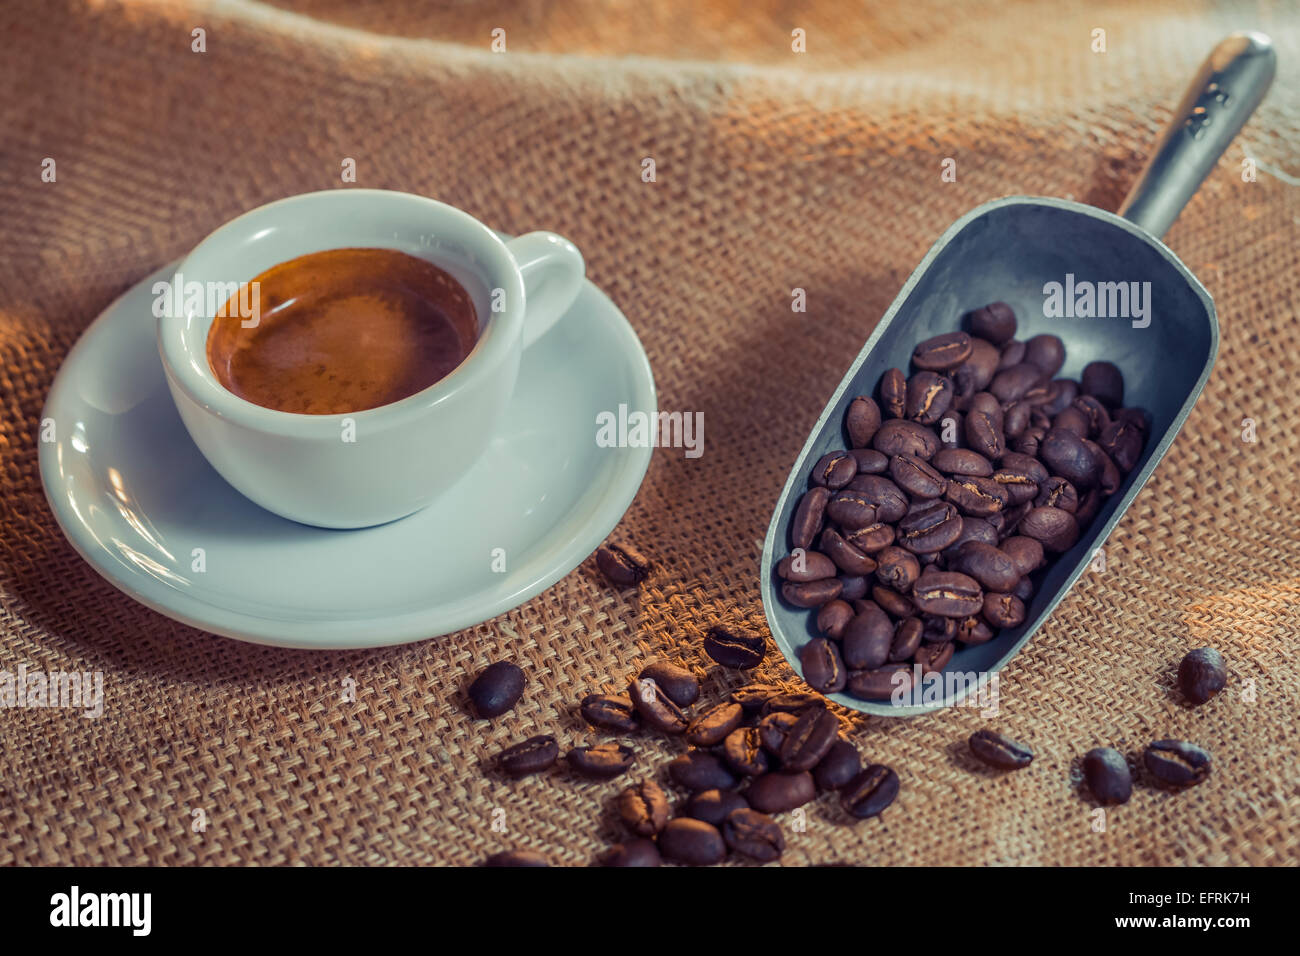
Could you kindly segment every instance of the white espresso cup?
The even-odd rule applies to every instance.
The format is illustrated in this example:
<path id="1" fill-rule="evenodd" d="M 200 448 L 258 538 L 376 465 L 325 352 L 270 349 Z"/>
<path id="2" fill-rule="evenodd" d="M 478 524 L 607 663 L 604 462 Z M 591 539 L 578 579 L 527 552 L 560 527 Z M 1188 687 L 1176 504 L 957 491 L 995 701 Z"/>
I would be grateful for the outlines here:
<path id="1" fill-rule="evenodd" d="M 533 232 L 507 242 L 467 213 L 429 198 L 386 190 L 340 189 L 295 196 L 254 209 L 210 233 L 179 265 L 175 280 L 186 289 L 225 288 L 250 281 L 271 267 L 308 253 L 351 247 L 384 247 L 424 258 L 453 276 L 471 296 L 479 326 L 477 341 L 464 361 L 448 375 L 418 393 L 387 405 L 340 415 L 297 414 L 264 407 L 243 399 L 220 384 L 207 359 L 207 336 L 220 302 L 209 294 L 180 298 L 182 309 L 158 320 L 158 344 L 169 388 L 186 429 L 207 460 L 236 489 L 267 510 L 301 523 L 330 528 L 361 528 L 390 521 L 418 511 L 459 480 L 487 448 L 515 386 L 522 353 L 572 305 L 584 280 L 584 258 L 571 242 L 550 232 Z"/>

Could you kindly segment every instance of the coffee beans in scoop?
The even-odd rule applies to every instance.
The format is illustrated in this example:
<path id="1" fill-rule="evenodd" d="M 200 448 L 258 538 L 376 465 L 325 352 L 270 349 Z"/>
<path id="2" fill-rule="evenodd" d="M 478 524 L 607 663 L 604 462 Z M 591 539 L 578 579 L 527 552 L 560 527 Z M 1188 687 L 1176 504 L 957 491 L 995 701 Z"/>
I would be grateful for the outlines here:
<path id="1" fill-rule="evenodd" d="M 1020 624 L 1050 562 L 1073 547 L 1142 456 L 1149 428 L 1145 412 L 1123 406 L 1124 378 L 1118 366 L 1104 361 L 1089 363 L 1079 381 L 1057 377 L 1067 355 L 1060 338 L 1048 334 L 1017 340 L 1015 313 L 1006 303 L 993 303 L 968 314 L 965 331 L 947 332 L 916 344 L 909 376 L 896 367 L 883 374 L 876 393 L 852 399 L 843 422 L 847 448 L 826 452 L 814 466 L 789 528 L 791 551 L 776 565 L 784 602 L 811 611 L 816 635 L 799 654 L 805 682 L 821 694 L 845 692 L 864 700 L 886 699 L 921 675 L 944 670 L 958 647 L 980 644 Z M 1190 699 L 1213 693 L 1217 677 L 1212 660 L 1193 662 L 1183 682 Z M 882 779 L 880 791 L 853 801 L 855 811 L 873 808 L 891 786 Z M 1021 760 L 991 741 L 980 741 L 986 759 Z"/>

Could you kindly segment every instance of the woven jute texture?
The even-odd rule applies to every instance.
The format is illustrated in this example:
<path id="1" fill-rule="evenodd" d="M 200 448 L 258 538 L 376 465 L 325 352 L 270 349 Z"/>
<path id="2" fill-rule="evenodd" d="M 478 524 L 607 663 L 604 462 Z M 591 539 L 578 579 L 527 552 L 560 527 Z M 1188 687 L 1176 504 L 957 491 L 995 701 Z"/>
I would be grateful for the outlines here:
<path id="1" fill-rule="evenodd" d="M 865 755 L 899 770 L 903 792 L 883 818 L 851 826 L 829 799 L 809 806 L 803 831 L 788 825 L 786 864 L 1281 864 L 1300 854 L 1300 527 L 1297 519 L 1300 244 L 1300 18 L 1293 4 L 872 3 L 672 2 L 371 2 L 193 3 L 17 0 L 0 6 L 0 452 L 0 670 L 104 672 L 105 713 L 94 721 L 73 710 L 17 708 L 0 712 L 0 864 L 471 864 L 502 848 L 533 848 L 568 866 L 586 864 L 619 834 L 610 803 L 620 784 L 578 781 L 560 770 L 512 784 L 483 772 L 486 759 L 508 742 L 550 731 L 566 746 L 599 739 L 577 718 L 574 702 L 655 658 L 679 660 L 701 673 L 708 698 L 747 679 L 712 667 L 698 649 L 704 629 L 720 620 L 765 627 L 758 595 L 758 547 L 788 468 L 831 390 L 924 251 L 955 218 L 983 200 L 1014 193 L 1065 196 L 1115 209 L 1198 63 L 1222 35 L 1242 27 L 1271 33 L 1282 65 L 1271 95 L 1165 238 L 1216 297 L 1224 338 L 1211 380 L 1173 448 L 1106 545 L 1106 570 L 1088 573 L 1004 676 L 998 729 L 1029 742 L 1038 756 L 1029 770 L 998 777 L 971 764 L 963 740 L 986 722 L 969 707 L 912 720 L 853 719 L 850 733 Z M 620 530 L 653 558 L 656 571 L 638 592 L 610 588 L 589 560 L 544 594 L 506 615 L 455 635 L 379 652 L 311 653 L 252 647 L 193 630 L 140 607 L 99 578 L 62 539 L 43 497 L 36 466 L 39 412 L 55 372 L 79 334 L 115 296 L 235 214 L 284 195 L 337 186 L 344 156 L 357 160 L 358 185 L 406 190 L 452 202 L 502 230 L 556 229 L 584 249 L 591 277 L 626 313 L 648 350 L 663 408 L 705 414 L 704 456 L 661 448 Z M 1099 819 L 1079 783 L 1079 755 L 1103 743 L 1131 754 L 1161 736 L 1194 740 L 1214 753 L 1212 779 L 1181 795 L 1139 784 L 1132 801 Z M 469 718 L 462 697 L 468 674 L 499 658 L 519 662 L 531 678 L 524 700 L 493 724 Z M 1214 702 L 1193 710 L 1180 702 L 1172 670 L 1188 648 L 1209 644 L 1225 652 L 1231 682 Z M 683 744 L 637 735 L 638 774 L 658 774 Z M 750 679 L 795 681 L 778 655 Z M 808 313 L 791 312 L 793 288 L 807 290 Z M 57 160 L 57 183 L 40 181 L 44 158 Z M 1243 159 L 1258 161 L 1257 181 L 1242 181 Z M 805 30 L 807 53 L 792 52 L 792 30 Z M 956 160 L 957 181 L 941 181 L 943 159 Z M 205 29 L 206 53 L 192 52 L 193 29 Z"/>

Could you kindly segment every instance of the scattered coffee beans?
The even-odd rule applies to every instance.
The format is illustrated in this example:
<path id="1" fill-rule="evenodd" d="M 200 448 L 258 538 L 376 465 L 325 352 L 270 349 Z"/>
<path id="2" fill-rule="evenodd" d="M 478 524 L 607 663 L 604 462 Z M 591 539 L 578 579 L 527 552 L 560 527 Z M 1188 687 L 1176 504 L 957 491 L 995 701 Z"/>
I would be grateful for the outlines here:
<path id="1" fill-rule="evenodd" d="M 661 865 L 661 855 L 657 846 L 653 840 L 642 838 L 628 841 L 612 846 L 599 857 L 600 864 L 609 867 L 656 867 Z"/>
<path id="2" fill-rule="evenodd" d="M 1143 761 L 1148 771 L 1161 783 L 1174 787 L 1184 787 L 1202 783 L 1211 773 L 1211 757 L 1204 749 L 1184 741 L 1167 739 L 1155 741 L 1147 746 L 1143 755 Z"/>
<path id="3" fill-rule="evenodd" d="M 584 719 L 594 726 L 624 732 L 635 730 L 639 723 L 636 709 L 627 697 L 601 694 L 592 694 L 584 698 L 580 705 L 580 712 Z"/>
<path id="4" fill-rule="evenodd" d="M 601 547 L 596 554 L 597 566 L 604 576 L 614 584 L 627 587 L 639 585 L 649 575 L 650 563 L 642 554 L 627 543 L 616 543 Z"/>
<path id="5" fill-rule="evenodd" d="M 498 765 L 502 771 L 514 778 L 543 771 L 550 768 L 558 758 L 558 745 L 554 737 L 548 734 L 534 736 L 501 752 L 498 758 Z"/>
<path id="6" fill-rule="evenodd" d="M 1226 668 L 1222 654 L 1214 648 L 1205 647 L 1192 650 L 1182 660 L 1178 669 L 1178 678 L 1181 689 L 1186 698 L 1195 705 L 1203 704 L 1225 687 L 1227 676 Z"/>
<path id="7" fill-rule="evenodd" d="M 1099 803 L 1108 805 L 1121 804 L 1129 800 L 1132 790 L 1132 780 L 1129 768 L 1123 755 L 1113 748 L 1095 748 L 1085 755 L 1083 765 L 1085 779 L 1089 788 Z"/>
<path id="8" fill-rule="evenodd" d="M 748 804 L 744 797 L 733 791 L 715 789 L 694 793 L 685 806 L 685 815 L 701 820 L 717 827 L 721 827 L 728 816 L 735 810 L 748 808 Z"/>
<path id="9" fill-rule="evenodd" d="M 550 867 L 549 860 L 543 855 L 534 851 L 515 850 L 517 851 L 505 851 L 494 854 L 485 860 L 484 865 L 488 867 Z"/>
<path id="10" fill-rule="evenodd" d="M 635 753 L 628 747 L 610 742 L 585 747 L 577 747 L 570 751 L 567 758 L 569 766 L 578 773 L 594 779 L 610 779 L 623 773 L 633 764 Z"/>
<path id="11" fill-rule="evenodd" d="M 985 763 L 1001 769 L 1018 769 L 1029 766 L 1033 759 L 1033 753 L 1027 746 L 1005 736 L 983 728 L 971 735 L 968 742 L 970 749 L 975 756 Z"/>
<path id="12" fill-rule="evenodd" d="M 762 634 L 745 628 L 733 626 L 714 626 L 709 631 L 704 641 L 704 649 L 708 656 L 724 667 L 741 670 L 747 670 L 756 667 L 763 661 L 766 651 L 766 639 Z"/>
<path id="13" fill-rule="evenodd" d="M 784 836 L 780 826 L 771 817 L 752 809 L 737 809 L 727 816 L 722 827 L 722 834 L 726 845 L 736 852 L 760 862 L 770 862 L 780 858 L 785 846 Z"/>
<path id="14" fill-rule="evenodd" d="M 662 854 L 672 860 L 693 866 L 706 866 L 721 862 L 726 856 L 726 845 L 722 835 L 716 827 L 701 820 L 688 817 L 678 817 L 668 822 L 658 839 L 658 845 Z"/>
<path id="15" fill-rule="evenodd" d="M 915 345 L 911 376 L 890 368 L 879 382 L 879 399 L 862 394 L 851 401 L 844 422 L 848 449 L 827 451 L 813 470 L 810 487 L 797 504 L 790 531 L 792 551 L 777 566 L 783 600 L 815 612 L 816 637 L 799 653 L 803 677 L 820 694 L 846 693 L 862 699 L 888 699 L 900 685 L 910 686 L 913 664 L 926 673 L 947 667 L 957 647 L 985 643 L 999 630 L 1022 625 L 1047 564 L 1043 555 L 1068 552 L 1138 461 L 1146 444 L 1147 418 L 1141 410 L 1123 407 L 1124 381 L 1119 368 L 1107 361 L 1089 363 L 1080 381 L 1056 378 L 1066 359 L 1063 342 L 1051 334 L 1017 341 L 1014 311 L 998 301 L 969 313 L 966 330 L 943 333 Z M 729 644 L 717 654 L 710 644 L 709 655 L 728 665 Z"/>
<path id="16" fill-rule="evenodd" d="M 897 796 L 900 788 L 899 778 L 891 768 L 874 763 L 863 770 L 841 789 L 841 804 L 844 810 L 853 817 L 864 819 L 878 815 L 891 804 Z"/>
<path id="17" fill-rule="evenodd" d="M 513 707 L 522 695 L 526 679 L 521 669 L 513 663 L 503 661 L 491 664 L 481 672 L 469 687 L 468 695 L 477 716 L 481 718 L 493 718 L 501 715 Z"/>
<path id="18" fill-rule="evenodd" d="M 632 832 L 641 837 L 650 837 L 661 831 L 667 823 L 669 809 L 668 798 L 662 787 L 652 780 L 644 780 L 639 783 L 626 789 L 618 796 L 617 807 L 619 816 Z"/>

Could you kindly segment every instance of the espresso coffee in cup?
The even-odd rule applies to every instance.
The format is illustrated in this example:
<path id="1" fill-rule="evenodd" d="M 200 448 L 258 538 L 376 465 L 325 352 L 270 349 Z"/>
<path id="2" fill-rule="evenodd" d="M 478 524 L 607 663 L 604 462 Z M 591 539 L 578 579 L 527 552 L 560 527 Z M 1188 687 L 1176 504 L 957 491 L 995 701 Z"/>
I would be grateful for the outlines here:
<path id="1" fill-rule="evenodd" d="M 478 323 L 471 296 L 451 275 L 433 263 L 398 250 L 379 248 L 348 248 L 309 253 L 271 267 L 252 280 L 258 286 L 258 315 L 250 323 L 230 301 L 211 325 L 207 339 L 207 360 L 218 381 L 230 392 L 255 404 L 286 412 L 321 415 L 352 413 L 400 401 L 438 382 L 460 365 L 478 341 Z"/>

